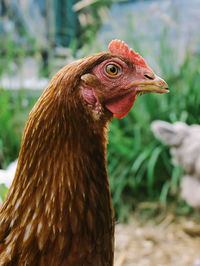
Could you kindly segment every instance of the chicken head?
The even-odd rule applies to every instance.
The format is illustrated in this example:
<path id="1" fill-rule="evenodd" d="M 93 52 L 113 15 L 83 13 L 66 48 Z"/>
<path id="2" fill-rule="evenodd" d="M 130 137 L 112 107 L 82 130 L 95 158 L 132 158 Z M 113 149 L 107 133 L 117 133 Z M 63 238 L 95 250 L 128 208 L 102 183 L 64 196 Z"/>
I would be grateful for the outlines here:
<path id="1" fill-rule="evenodd" d="M 83 74 L 81 78 L 85 83 L 82 87 L 81 92 L 84 99 L 89 105 L 93 106 L 93 110 L 97 113 L 101 113 L 104 107 L 105 108 L 110 111 L 116 118 L 123 118 L 129 111 L 133 105 L 138 94 L 148 93 L 149 92 L 164 93 L 168 92 L 168 84 L 162 79 L 154 74 L 153 70 L 149 67 L 141 56 L 128 47 L 125 43 L 118 40 L 113 40 L 109 45 L 110 54 L 109 52 L 103 61 L 94 66 L 90 73 Z"/>

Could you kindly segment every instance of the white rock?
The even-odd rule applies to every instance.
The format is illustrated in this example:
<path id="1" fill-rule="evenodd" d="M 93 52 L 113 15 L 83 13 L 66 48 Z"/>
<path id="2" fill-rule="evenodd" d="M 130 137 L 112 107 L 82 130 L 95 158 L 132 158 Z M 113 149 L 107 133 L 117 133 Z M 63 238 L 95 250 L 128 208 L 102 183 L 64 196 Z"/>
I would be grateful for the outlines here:
<path id="1" fill-rule="evenodd" d="M 173 124 L 163 121 L 154 121 L 151 126 L 152 130 L 157 138 L 163 142 L 171 147 L 170 151 L 172 155 L 172 164 L 183 166 L 182 167 L 186 175 L 183 179 L 181 185 L 181 194 L 183 198 L 187 201 L 187 203 L 194 207 L 200 207 L 200 125 L 192 125 L 190 126 L 182 122 L 177 122 Z"/>
<path id="2" fill-rule="evenodd" d="M 4 184 L 9 188 L 11 186 L 15 173 L 17 165 L 17 160 L 13 162 L 8 166 L 9 167 L 5 170 L 2 170 L 1 168 L 0 172 L 0 184 Z"/>
<path id="3" fill-rule="evenodd" d="M 184 176 L 181 183 L 181 195 L 184 200 L 190 205 L 194 207 L 199 207 L 200 205 L 200 181 L 194 178 L 195 177 L 188 176 Z"/>

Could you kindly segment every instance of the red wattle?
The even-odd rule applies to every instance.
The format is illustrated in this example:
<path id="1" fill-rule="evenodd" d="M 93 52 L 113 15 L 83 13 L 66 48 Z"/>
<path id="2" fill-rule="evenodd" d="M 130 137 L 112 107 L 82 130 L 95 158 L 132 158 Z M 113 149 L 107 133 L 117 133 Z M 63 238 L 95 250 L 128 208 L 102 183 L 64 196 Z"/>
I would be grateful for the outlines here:
<path id="1" fill-rule="evenodd" d="M 130 110 L 132 107 L 136 99 L 136 92 L 134 91 L 132 91 L 128 93 L 127 94 L 116 97 L 111 100 L 105 105 L 108 110 L 113 113 L 114 116 L 120 119 L 127 115 L 127 114 Z"/>

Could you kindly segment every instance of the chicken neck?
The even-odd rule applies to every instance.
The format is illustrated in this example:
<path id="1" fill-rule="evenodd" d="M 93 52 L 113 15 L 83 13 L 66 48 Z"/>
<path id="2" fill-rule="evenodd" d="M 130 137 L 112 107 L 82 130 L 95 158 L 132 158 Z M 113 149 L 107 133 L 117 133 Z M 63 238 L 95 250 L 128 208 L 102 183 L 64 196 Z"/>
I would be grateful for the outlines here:
<path id="1" fill-rule="evenodd" d="M 109 185 L 106 169 L 106 120 L 99 123 L 93 120 L 78 97 L 78 101 L 72 96 L 66 95 L 61 98 L 59 89 L 52 92 L 51 85 L 43 94 L 34 107 L 29 116 L 24 133 L 15 177 L 6 199 L 0 211 L 1 226 L 0 233 L 0 251 L 6 247 L 11 249 L 10 253 L 6 255 L 6 250 L 1 256 L 3 262 L 14 258 L 21 263 L 20 258 L 29 263 L 37 261 L 39 266 L 42 258 L 47 263 L 47 254 L 51 251 L 52 258 L 48 263 L 52 265 L 112 265 L 113 257 L 113 215 Z M 24 250 L 20 255 L 17 250 Z"/>

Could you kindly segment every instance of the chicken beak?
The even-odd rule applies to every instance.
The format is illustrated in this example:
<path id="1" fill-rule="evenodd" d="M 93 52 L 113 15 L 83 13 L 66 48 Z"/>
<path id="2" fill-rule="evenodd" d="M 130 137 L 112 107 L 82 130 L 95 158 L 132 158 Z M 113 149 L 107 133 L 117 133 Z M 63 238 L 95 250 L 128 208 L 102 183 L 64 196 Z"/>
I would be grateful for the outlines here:
<path id="1" fill-rule="evenodd" d="M 169 91 L 167 83 L 161 78 L 155 75 L 153 79 L 147 81 L 141 82 L 137 82 L 139 83 L 134 85 L 138 86 L 136 88 L 136 92 L 137 94 L 141 94 L 150 92 L 159 93 L 168 93 Z"/>

